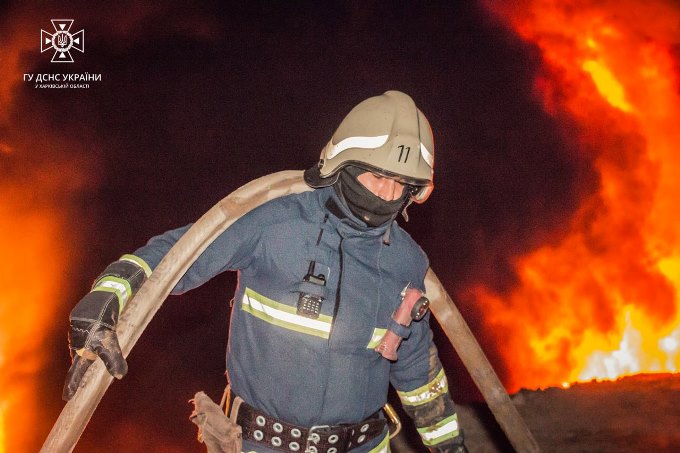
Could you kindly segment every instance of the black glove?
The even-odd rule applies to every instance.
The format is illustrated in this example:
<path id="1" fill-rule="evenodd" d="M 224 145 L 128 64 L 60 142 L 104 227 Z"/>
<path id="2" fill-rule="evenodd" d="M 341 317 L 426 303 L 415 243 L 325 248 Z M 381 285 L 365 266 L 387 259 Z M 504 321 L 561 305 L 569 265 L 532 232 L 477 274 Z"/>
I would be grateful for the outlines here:
<path id="1" fill-rule="evenodd" d="M 97 280 L 91 292 L 84 297 L 73 309 L 70 316 L 70 324 L 69 341 L 72 364 L 67 374 L 63 392 L 63 399 L 69 401 L 76 392 L 85 373 L 97 357 L 101 358 L 110 374 L 119 380 L 127 373 L 128 367 L 121 350 L 115 330 L 119 315 L 128 299 L 139 289 L 146 278 L 145 269 L 129 260 L 122 259 L 111 264 Z"/>
<path id="2" fill-rule="evenodd" d="M 89 367 L 98 357 L 102 359 L 108 371 L 117 379 L 121 379 L 127 372 L 127 364 L 124 358 L 114 329 L 118 319 L 119 303 L 115 293 L 93 291 L 83 298 L 71 313 L 70 322 L 69 342 L 72 364 L 67 374 L 63 392 L 63 399 L 67 401 L 71 399 L 77 390 L 83 376 Z"/>

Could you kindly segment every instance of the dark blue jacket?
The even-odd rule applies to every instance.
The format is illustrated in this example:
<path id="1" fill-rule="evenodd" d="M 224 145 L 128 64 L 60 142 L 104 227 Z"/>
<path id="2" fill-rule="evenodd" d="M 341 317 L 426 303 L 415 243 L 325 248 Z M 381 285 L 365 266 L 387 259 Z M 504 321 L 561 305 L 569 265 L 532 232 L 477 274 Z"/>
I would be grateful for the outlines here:
<path id="1" fill-rule="evenodd" d="M 379 410 L 386 402 L 389 382 L 403 395 L 409 395 L 429 384 L 438 373 L 445 384 L 439 360 L 429 361 L 430 351 L 434 350 L 428 318 L 411 324 L 410 336 L 402 342 L 397 362 L 390 362 L 373 350 L 389 325 L 392 314 L 401 301 L 400 293 L 409 284 L 421 290 L 428 263 L 425 253 L 396 222 L 390 223 L 389 245 L 382 243 L 387 226 L 370 228 L 355 218 L 337 198 L 331 187 L 272 200 L 242 217 L 215 240 L 190 268 L 173 290 L 173 294 L 180 294 L 198 286 L 225 270 L 238 270 L 238 283 L 233 306 L 227 354 L 227 370 L 233 391 L 252 406 L 292 423 L 305 426 L 359 422 Z M 135 253 L 153 269 L 189 226 L 153 238 Z M 312 320 L 295 314 L 300 292 L 318 293 L 324 298 L 319 319 Z M 313 260 L 315 274 L 324 274 L 326 287 L 302 282 Z"/>

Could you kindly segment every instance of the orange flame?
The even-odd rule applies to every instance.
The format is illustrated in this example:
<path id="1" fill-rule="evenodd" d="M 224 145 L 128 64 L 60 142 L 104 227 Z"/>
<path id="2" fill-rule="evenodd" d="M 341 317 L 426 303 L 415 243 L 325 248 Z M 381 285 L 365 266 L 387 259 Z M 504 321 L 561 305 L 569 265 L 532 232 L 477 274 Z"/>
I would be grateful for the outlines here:
<path id="1" fill-rule="evenodd" d="M 23 58 L 28 50 L 34 51 L 38 44 L 33 26 L 27 11 L 13 11 L 1 24 L 7 32 L 3 50 L 5 58 L 0 68 L 0 246 L 3 258 L 0 262 L 0 428 L 0 452 L 35 451 L 42 439 L 37 434 L 45 429 L 50 421 L 41 416 L 46 412 L 38 399 L 45 380 L 45 368 L 52 339 L 48 334 L 54 329 L 56 314 L 66 297 L 64 281 L 76 245 L 71 234 L 78 226 L 66 224 L 71 213 L 71 198 L 81 190 L 85 180 L 78 167 L 85 168 L 92 162 L 89 156 L 75 166 L 68 152 L 75 146 L 63 142 L 63 136 L 46 128 L 36 133 L 35 124 L 43 124 L 39 108 L 33 108 L 31 120 L 27 121 L 20 115 L 14 115 L 23 107 L 17 104 L 16 90 L 21 89 L 22 74 L 31 71 Z"/>
<path id="2" fill-rule="evenodd" d="M 40 262 L 40 256 L 35 255 L 36 251 L 45 253 L 45 236 L 40 234 L 30 238 L 24 234 L 25 227 L 35 232 L 29 209 L 18 207 L 26 203 L 25 193 L 12 181 L 5 163 L 13 157 L 14 149 L 6 142 L 6 137 L 0 137 L 0 164 L 2 168 L 0 183 L 0 248 L 3 252 L 3 259 L 0 263 L 0 285 L 3 289 L 0 307 L 0 453 L 8 451 L 21 451 L 21 442 L 30 439 L 30 426 L 34 425 L 37 406 L 35 399 L 36 383 L 32 377 L 37 370 L 35 340 L 40 320 L 34 320 L 36 305 L 30 303 L 29 295 L 24 291 L 42 292 L 29 277 L 30 269 Z M 0 80 L 0 126 L 8 120 L 13 90 L 17 82 L 13 76 L 18 71 L 20 54 L 26 47 L 23 34 L 17 32 L 3 50 L 6 57 Z M 10 26 L 8 32 L 15 31 Z"/>
<path id="3" fill-rule="evenodd" d="M 80 191 L 85 180 L 73 163 L 61 160 L 58 154 L 66 146 L 55 139 L 52 148 L 39 141 L 24 142 L 16 138 L 12 153 L 6 157 L 0 156 L 0 161 L 9 171 L 4 171 L 0 183 L 0 248 L 3 252 L 3 259 L 0 263 L 0 286 L 2 293 L 0 308 L 0 453 L 35 450 L 40 439 L 35 434 L 46 428 L 49 421 L 41 416 L 55 400 L 43 404 L 39 401 L 53 339 L 52 332 L 64 322 L 56 315 L 68 297 L 68 286 L 64 280 L 69 274 L 69 265 L 77 255 L 74 233 L 80 228 L 68 220 L 74 214 L 71 203 L 72 197 Z M 32 160 L 26 149 L 39 149 L 46 153 L 57 153 L 50 156 L 48 163 Z M 60 336 L 58 340 L 64 342 L 64 337 Z"/>
<path id="4" fill-rule="evenodd" d="M 0 191 L 0 246 L 6 257 L 0 265 L 0 285 L 3 289 L 0 344 L 0 451 L 21 451 L 31 437 L 40 412 L 36 398 L 39 372 L 44 361 L 44 325 L 50 325 L 55 307 L 54 301 L 59 294 L 58 281 L 48 276 L 59 275 L 64 256 L 53 246 L 61 237 L 61 219 L 57 213 L 25 206 L 23 202 L 32 199 L 23 189 L 2 187 Z M 36 279 L 35 275 L 46 276 L 44 279 Z"/>
<path id="5" fill-rule="evenodd" d="M 481 287 L 471 289 L 489 322 L 504 342 L 511 366 L 509 388 L 539 387 L 595 378 L 610 378 L 641 372 L 677 371 L 680 364 L 680 321 L 678 291 L 680 287 L 680 238 L 677 231 L 680 214 L 673 204 L 680 194 L 680 158 L 676 154 L 680 144 L 680 109 L 679 82 L 671 47 L 679 41 L 680 9 L 669 2 L 608 1 L 587 3 L 550 0 L 535 0 L 518 3 L 488 2 L 488 8 L 508 23 L 524 40 L 537 46 L 543 54 L 544 67 L 534 86 L 549 115 L 574 119 L 579 127 L 569 132 L 577 135 L 584 148 L 598 151 L 594 164 L 600 177 L 600 190 L 585 201 L 569 222 L 569 232 L 556 244 L 544 246 L 515 261 L 520 283 L 508 298 L 503 299 Z"/>

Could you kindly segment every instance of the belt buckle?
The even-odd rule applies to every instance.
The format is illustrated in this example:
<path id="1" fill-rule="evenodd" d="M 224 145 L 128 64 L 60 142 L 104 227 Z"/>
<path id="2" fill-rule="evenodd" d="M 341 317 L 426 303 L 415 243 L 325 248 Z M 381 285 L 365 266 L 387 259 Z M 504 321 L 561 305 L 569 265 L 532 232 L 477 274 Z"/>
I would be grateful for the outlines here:
<path id="1" fill-rule="evenodd" d="M 317 445 L 321 440 L 321 433 L 328 432 L 332 429 L 329 425 L 313 425 L 309 430 L 307 436 L 305 448 L 305 453 L 318 453 L 319 449 L 318 449 Z"/>

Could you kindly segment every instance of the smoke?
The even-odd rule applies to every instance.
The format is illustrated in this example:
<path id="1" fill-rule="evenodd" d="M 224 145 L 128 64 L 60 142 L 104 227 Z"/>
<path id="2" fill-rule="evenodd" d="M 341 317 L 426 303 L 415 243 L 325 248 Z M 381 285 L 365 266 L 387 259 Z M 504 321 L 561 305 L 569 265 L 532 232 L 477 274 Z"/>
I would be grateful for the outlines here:
<path id="1" fill-rule="evenodd" d="M 75 17 L 74 27 L 85 27 L 86 54 L 83 59 L 99 47 L 103 38 L 110 39 L 110 52 L 120 51 L 148 35 L 143 23 L 165 14 L 164 9 L 151 3 L 130 2 L 126 5 L 100 5 L 95 12 L 89 5 L 17 4 L 5 7 L 0 21 L 3 37 L 0 71 L 0 247 L 3 257 L 0 267 L 0 285 L 3 289 L 0 313 L 0 451 L 36 451 L 43 437 L 35 432 L 47 433 L 52 420 L 38 415 L 48 407 L 60 406 L 57 384 L 44 371 L 67 360 L 65 307 L 71 307 L 87 288 L 87 283 L 94 275 L 85 275 L 77 263 L 85 257 L 84 249 L 101 223 L 102 207 L 88 198 L 99 190 L 104 172 L 105 152 L 113 150 L 105 140 L 105 129 L 92 119 L 96 114 L 95 94 L 84 91 L 38 89 L 23 80 L 23 74 L 96 72 L 96 58 L 60 67 L 49 66 L 50 55 L 40 53 L 40 29 L 51 30 L 50 18 Z M 193 14 L 169 16 L 163 21 L 169 32 L 208 38 L 214 29 L 209 20 L 200 21 Z M 61 346 L 56 356 L 53 347 L 56 337 Z"/>

